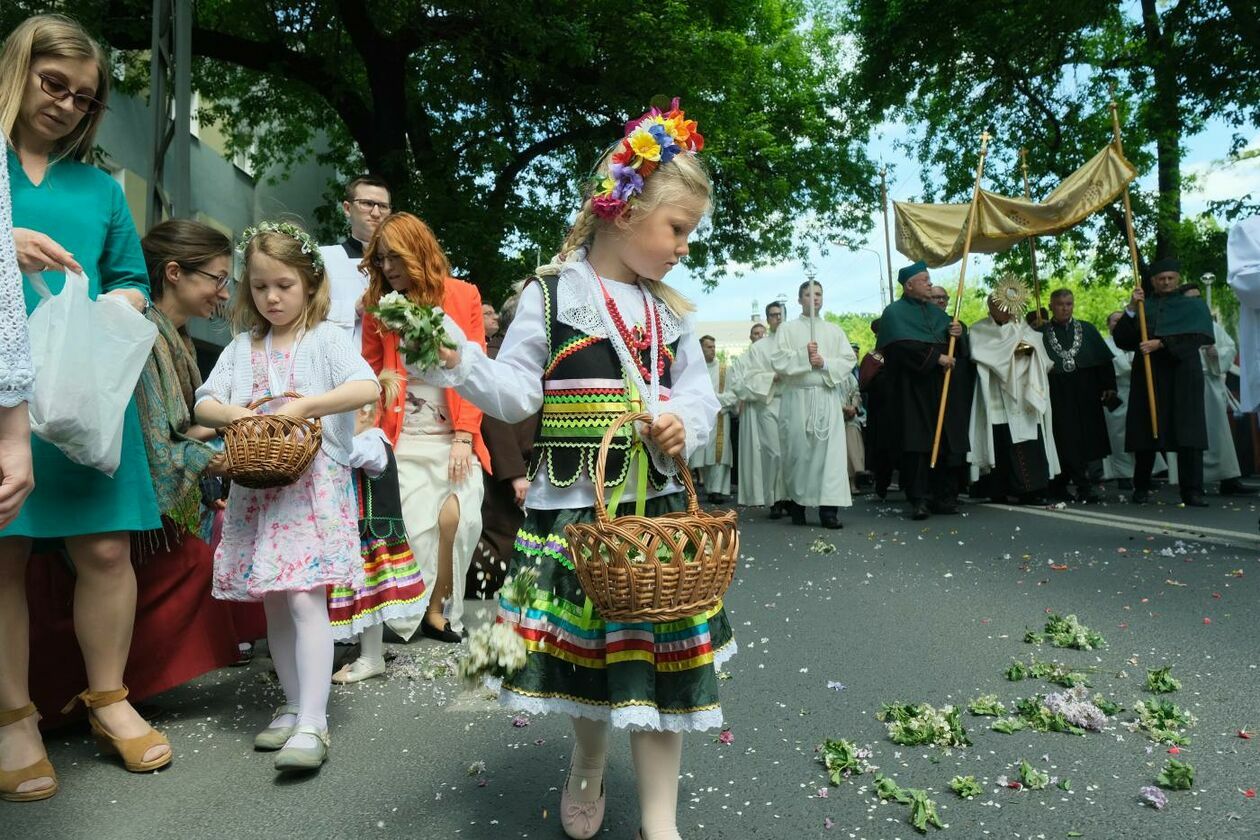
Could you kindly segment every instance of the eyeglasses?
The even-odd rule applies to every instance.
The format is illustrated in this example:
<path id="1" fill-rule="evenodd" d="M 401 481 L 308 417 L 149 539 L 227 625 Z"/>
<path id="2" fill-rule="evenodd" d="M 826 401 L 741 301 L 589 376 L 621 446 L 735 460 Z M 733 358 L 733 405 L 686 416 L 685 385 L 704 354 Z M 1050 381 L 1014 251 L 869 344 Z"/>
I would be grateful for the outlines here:
<path id="1" fill-rule="evenodd" d="M 352 203 L 365 213 L 370 213 L 378 210 L 383 214 L 388 214 L 391 210 L 390 204 L 367 199 L 351 199 Z"/>
<path id="2" fill-rule="evenodd" d="M 185 270 L 194 273 L 199 274 L 215 281 L 217 290 L 221 290 L 227 287 L 234 279 L 232 275 L 227 273 L 220 275 L 216 275 L 197 268 L 185 268 Z"/>
<path id="3" fill-rule="evenodd" d="M 74 108 L 82 113 L 90 115 L 96 113 L 104 107 L 103 102 L 87 94 L 73 91 L 63 82 L 58 78 L 42 73 L 36 73 L 40 81 L 41 90 L 56 102 L 61 102 L 68 98 L 72 98 Z"/>
<path id="4" fill-rule="evenodd" d="M 378 268 L 382 268 L 386 260 L 401 261 L 401 257 L 400 254 L 390 253 L 388 254 L 376 254 L 372 257 L 371 261 L 374 266 Z"/>

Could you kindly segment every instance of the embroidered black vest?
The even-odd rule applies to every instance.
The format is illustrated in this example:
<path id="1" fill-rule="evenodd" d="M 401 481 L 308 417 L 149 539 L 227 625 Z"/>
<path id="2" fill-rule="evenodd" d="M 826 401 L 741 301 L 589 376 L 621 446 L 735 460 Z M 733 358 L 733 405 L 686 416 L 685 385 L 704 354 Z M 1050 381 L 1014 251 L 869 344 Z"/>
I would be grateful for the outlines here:
<path id="1" fill-rule="evenodd" d="M 598 451 L 603 435 L 617 417 L 640 405 L 631 406 L 629 381 L 614 348 L 607 339 L 595 337 L 558 320 L 558 276 L 538 278 L 543 295 L 548 344 L 548 362 L 544 371 L 542 415 L 527 476 L 531 481 L 540 469 L 544 469 L 553 487 L 570 487 L 585 473 L 593 482 Z M 605 487 L 612 487 L 625 480 L 629 465 L 627 455 L 633 441 L 631 429 L 623 426 L 610 448 L 605 474 Z M 677 338 L 661 350 L 667 358 L 660 385 L 663 400 L 671 385 L 671 371 L 678 344 Z M 668 479 L 651 464 L 648 478 L 657 491 L 664 487 Z M 650 367 L 650 349 L 642 353 L 643 365 Z"/>

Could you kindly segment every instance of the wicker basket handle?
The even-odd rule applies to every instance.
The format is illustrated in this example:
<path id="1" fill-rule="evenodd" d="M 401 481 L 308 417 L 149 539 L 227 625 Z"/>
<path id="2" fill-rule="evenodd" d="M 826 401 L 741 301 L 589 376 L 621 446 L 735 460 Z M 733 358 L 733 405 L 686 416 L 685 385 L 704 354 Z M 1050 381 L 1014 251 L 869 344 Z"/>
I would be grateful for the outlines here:
<path id="1" fill-rule="evenodd" d="M 595 466 L 594 482 L 595 492 L 595 511 L 597 522 L 606 523 L 612 520 L 606 509 L 605 488 L 606 463 L 612 441 L 621 427 L 627 424 L 642 421 L 651 423 L 653 418 L 649 414 L 641 412 L 628 412 L 615 419 L 603 435 Z M 687 495 L 687 512 L 694 515 L 700 511 L 698 499 L 688 464 L 681 456 L 677 454 L 673 456 L 679 468 L 678 476 L 682 479 Z"/>
<path id="2" fill-rule="evenodd" d="M 254 410 L 266 403 L 272 400 L 282 398 L 290 398 L 299 399 L 303 396 L 297 392 L 289 391 L 280 395 L 263 397 L 248 404 L 246 408 L 250 410 Z M 317 428 L 322 426 L 320 418 L 302 418 L 302 421 Z"/>

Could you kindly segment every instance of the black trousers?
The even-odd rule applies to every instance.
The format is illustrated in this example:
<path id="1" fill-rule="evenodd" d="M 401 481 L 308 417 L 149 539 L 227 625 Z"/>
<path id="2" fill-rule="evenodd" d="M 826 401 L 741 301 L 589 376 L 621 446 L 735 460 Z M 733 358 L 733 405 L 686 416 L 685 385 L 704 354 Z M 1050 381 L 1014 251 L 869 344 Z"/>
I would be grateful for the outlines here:
<path id="1" fill-rule="evenodd" d="M 1048 484 L 1048 462 L 1045 454 L 1044 439 L 1039 430 L 1037 441 L 1026 441 L 1016 445 L 1012 441 L 1008 424 L 994 424 L 993 429 L 993 441 L 996 463 L 992 472 L 991 495 L 1002 495 L 1024 496 L 1045 490 Z"/>
<path id="2" fill-rule="evenodd" d="M 1202 494 L 1204 466 L 1203 450 L 1184 448 L 1176 450 L 1180 495 L 1184 501 L 1189 495 Z M 1151 480 L 1156 452 L 1152 450 L 1135 452 L 1134 486 L 1135 490 L 1149 490 L 1152 484 Z"/>
<path id="3" fill-rule="evenodd" d="M 911 503 L 925 502 L 930 501 L 944 504 L 956 499 L 955 468 L 950 466 L 948 457 L 943 453 L 939 454 L 936 468 L 930 468 L 930 453 L 921 453 L 907 452 L 902 454 L 900 473 L 901 485 Z"/>

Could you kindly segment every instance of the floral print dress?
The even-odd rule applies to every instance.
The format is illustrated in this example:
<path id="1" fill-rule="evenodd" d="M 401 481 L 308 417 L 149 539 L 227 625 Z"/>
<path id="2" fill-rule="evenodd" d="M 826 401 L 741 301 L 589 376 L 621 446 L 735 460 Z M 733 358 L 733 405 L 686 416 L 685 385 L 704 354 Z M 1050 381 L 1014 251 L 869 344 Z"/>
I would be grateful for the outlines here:
<path id="1" fill-rule="evenodd" d="M 213 595 L 218 599 L 238 601 L 257 601 L 270 592 L 309 590 L 336 584 L 358 589 L 364 587 L 364 568 L 359 552 L 357 510 L 350 467 L 338 464 L 321 449 L 306 472 L 291 486 L 255 490 L 234 484 L 228 500 L 222 538 L 214 557 Z M 268 359 L 263 351 L 254 350 L 251 355 L 253 374 L 251 401 L 270 396 Z M 276 350 L 272 351 L 271 368 L 290 370 L 289 351 Z M 274 412 L 283 402 L 279 400 L 263 404 L 262 413 Z"/>

